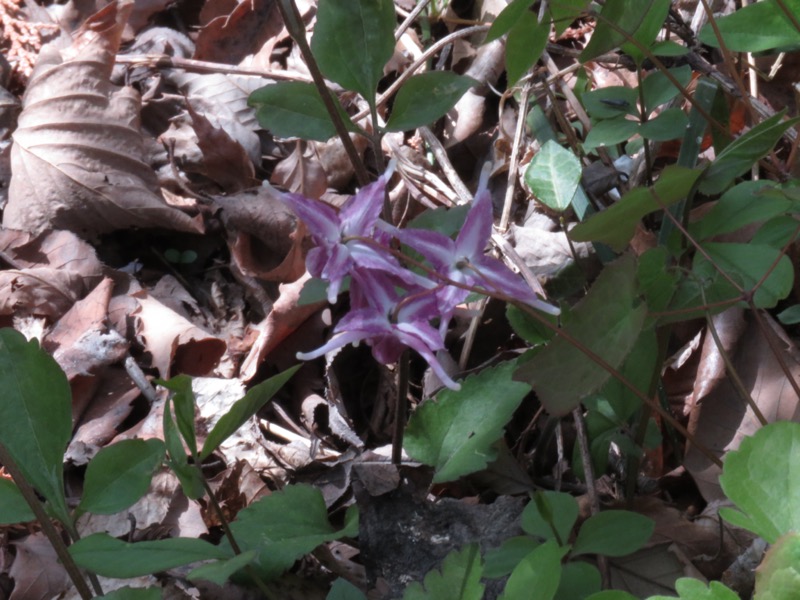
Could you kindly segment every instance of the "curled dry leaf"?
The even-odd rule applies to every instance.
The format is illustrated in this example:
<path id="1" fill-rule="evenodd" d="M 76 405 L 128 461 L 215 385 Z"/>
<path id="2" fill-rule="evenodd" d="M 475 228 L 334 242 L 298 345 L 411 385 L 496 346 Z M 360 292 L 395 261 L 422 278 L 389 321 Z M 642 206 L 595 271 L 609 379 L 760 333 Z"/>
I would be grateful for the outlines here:
<path id="1" fill-rule="evenodd" d="M 110 4 L 91 17 L 76 36 L 71 47 L 60 51 L 51 46 L 43 49 L 25 95 L 12 150 L 12 177 L 3 223 L 5 227 L 38 232 L 50 227 L 71 230 L 84 237 L 132 227 L 157 227 L 198 232 L 201 227 L 187 215 L 166 205 L 160 195 L 155 174 L 143 160 L 144 153 L 143 140 L 139 127 L 140 97 L 133 89 L 114 86 L 109 79 L 125 19 L 133 4 L 129 3 Z"/>
<path id="2" fill-rule="evenodd" d="M 226 345 L 224 341 L 201 329 L 142 290 L 133 294 L 140 306 L 132 313 L 137 319 L 137 333 L 152 356 L 153 364 L 162 378 L 169 378 L 173 362 L 177 372 L 195 376 L 205 375 L 214 368 L 226 350 Z"/>

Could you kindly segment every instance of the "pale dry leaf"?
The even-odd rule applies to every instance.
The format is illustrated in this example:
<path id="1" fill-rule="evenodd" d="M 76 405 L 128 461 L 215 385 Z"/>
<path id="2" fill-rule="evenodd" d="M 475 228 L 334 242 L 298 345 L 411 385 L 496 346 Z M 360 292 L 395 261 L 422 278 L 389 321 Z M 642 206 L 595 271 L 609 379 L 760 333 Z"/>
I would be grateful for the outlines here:
<path id="1" fill-rule="evenodd" d="M 225 342 L 199 327 L 142 290 L 133 294 L 139 305 L 132 314 L 136 319 L 136 332 L 147 350 L 152 356 L 153 364 L 162 378 L 170 378 L 172 364 L 176 372 L 197 376 L 204 375 L 211 371 L 224 353 L 226 348 Z"/>
<path id="2" fill-rule="evenodd" d="M 73 273 L 47 267 L 20 270 L 12 269 L 0 272 L 0 315 L 25 316 L 29 315 L 44 316 L 54 320 L 64 314 L 85 291 L 83 279 Z"/>
<path id="3" fill-rule="evenodd" d="M 8 600 L 50 600 L 57 597 L 72 586 L 70 579 L 65 570 L 58 560 L 52 546 L 43 533 L 36 533 L 12 544 L 16 547 L 16 556 L 8 575 L 15 581 L 14 589 Z"/>
<path id="4" fill-rule="evenodd" d="M 325 171 L 315 154 L 305 149 L 302 143 L 298 142 L 291 154 L 276 165 L 270 180 L 271 184 L 281 187 L 291 192 L 301 194 L 309 198 L 319 199 L 325 192 L 328 186 Z"/>
<path id="5" fill-rule="evenodd" d="M 67 229 L 87 238 L 115 230 L 136 227 L 154 227 L 199 232 L 202 228 L 187 215 L 166 205 L 160 196 L 155 174 L 143 160 L 144 148 L 139 124 L 140 98 L 134 89 L 114 86 L 109 80 L 125 17 L 132 5 L 125 3 L 111 3 L 90 18 L 76 36 L 72 46 L 62 52 L 50 47 L 43 49 L 26 92 L 12 151 L 12 174 L 8 201 L 3 217 L 4 227 L 36 232 L 49 228 Z"/>
<path id="6" fill-rule="evenodd" d="M 732 357 L 733 365 L 740 377 L 745 388 L 768 422 L 800 420 L 799 400 L 775 357 L 767 340 L 758 327 L 755 319 L 749 317 L 738 347 Z M 755 433 L 762 426 L 753 411 L 739 395 L 727 377 L 715 386 L 698 407 L 700 411 L 695 434 L 697 443 L 711 450 L 716 456 L 723 458 L 729 451 L 737 449 L 744 438 Z M 720 500 L 725 497 L 719 485 L 718 479 L 721 472 L 696 446 L 690 444 L 683 463 L 696 483 L 700 492 L 707 501 Z M 800 362 L 797 349 L 780 327 L 769 315 L 764 314 L 763 319 L 769 326 L 767 333 L 780 352 L 782 360 L 786 363 L 795 380 L 800 380 Z"/>

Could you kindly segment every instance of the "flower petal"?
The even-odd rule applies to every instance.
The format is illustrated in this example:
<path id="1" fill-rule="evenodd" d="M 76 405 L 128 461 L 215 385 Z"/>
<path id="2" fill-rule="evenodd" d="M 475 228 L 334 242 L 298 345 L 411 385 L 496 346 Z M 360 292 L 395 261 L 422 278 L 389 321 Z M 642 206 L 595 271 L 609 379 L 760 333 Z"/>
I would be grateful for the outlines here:
<path id="1" fill-rule="evenodd" d="M 409 228 L 397 231 L 397 237 L 400 241 L 421 254 L 433 264 L 436 269 L 440 269 L 450 265 L 455 262 L 456 256 L 456 244 L 451 238 L 439 232 L 426 230 Z"/>
<path id="2" fill-rule="evenodd" d="M 474 277 L 473 282 L 491 292 L 496 291 L 531 306 L 548 314 L 559 315 L 561 309 L 539 299 L 530 287 L 526 284 L 522 278 L 514 273 L 500 260 L 483 255 L 479 260 L 472 264 Z"/>
<path id="3" fill-rule="evenodd" d="M 471 260 L 476 256 L 483 255 L 491 234 L 493 222 L 491 195 L 487 187 L 482 187 L 476 194 L 466 218 L 463 227 L 459 232 L 455 242 L 455 253 L 458 258 L 465 257 Z"/>
<path id="4" fill-rule="evenodd" d="M 285 193 L 280 197 L 306 225 L 317 243 L 335 243 L 340 241 L 341 237 L 340 222 L 339 217 L 334 209 L 323 202 L 307 198 L 299 194 L 291 193 Z"/>
<path id="5" fill-rule="evenodd" d="M 369 236 L 382 211 L 387 180 L 382 177 L 376 181 L 359 190 L 357 194 L 349 199 L 342 207 L 340 213 L 343 234 L 347 236 Z"/>
<path id="6" fill-rule="evenodd" d="M 298 352 L 296 355 L 299 360 L 310 360 L 323 355 L 331 351 L 362 340 L 368 336 L 362 331 L 347 331 L 335 335 L 324 345 L 310 352 Z"/>
<path id="7" fill-rule="evenodd" d="M 426 361 L 436 375 L 445 386 L 455 391 L 460 390 L 460 385 L 450 377 L 436 357 L 435 353 L 421 340 L 415 336 L 407 334 L 403 332 L 398 332 L 397 336 L 400 341 L 420 354 Z"/>

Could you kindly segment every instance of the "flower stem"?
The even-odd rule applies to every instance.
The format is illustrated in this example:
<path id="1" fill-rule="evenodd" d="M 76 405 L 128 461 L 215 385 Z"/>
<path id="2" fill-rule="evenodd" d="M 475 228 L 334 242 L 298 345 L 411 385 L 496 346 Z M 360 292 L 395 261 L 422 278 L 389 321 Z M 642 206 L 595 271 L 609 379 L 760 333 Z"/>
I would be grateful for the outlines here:
<path id="1" fill-rule="evenodd" d="M 397 387 L 397 392 L 395 402 L 395 408 L 392 444 L 392 463 L 396 465 L 401 465 L 402 459 L 403 437 L 407 414 L 407 401 L 409 381 L 409 375 L 410 359 L 408 350 L 404 350 L 398 362 Z"/>

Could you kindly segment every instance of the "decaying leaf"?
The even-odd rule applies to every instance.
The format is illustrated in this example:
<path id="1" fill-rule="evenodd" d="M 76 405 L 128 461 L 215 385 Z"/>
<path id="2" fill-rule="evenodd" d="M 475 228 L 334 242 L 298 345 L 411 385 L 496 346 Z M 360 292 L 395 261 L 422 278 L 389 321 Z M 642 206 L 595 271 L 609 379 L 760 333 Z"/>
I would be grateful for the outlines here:
<path id="1" fill-rule="evenodd" d="M 140 97 L 132 88 L 120 88 L 111 84 L 109 78 L 125 21 L 133 3 L 110 4 L 91 17 L 77 35 L 71 47 L 61 51 L 49 46 L 43 50 L 26 92 L 12 151 L 12 175 L 8 201 L 2 218 L 5 227 L 37 232 L 50 228 L 68 229 L 84 237 L 92 237 L 105 232 L 132 227 L 157 227 L 199 232 L 201 228 L 192 218 L 166 205 L 160 195 L 154 173 L 144 161 L 143 139 L 139 127 Z"/>

